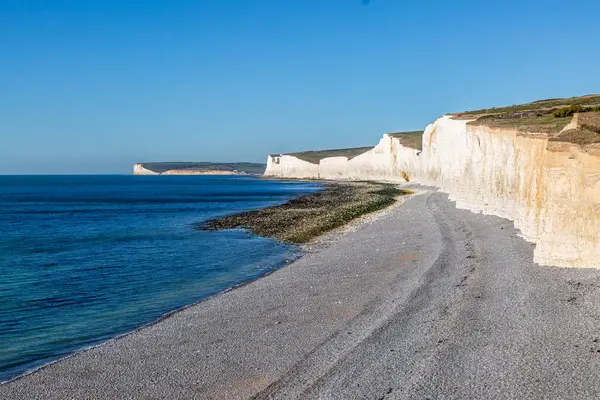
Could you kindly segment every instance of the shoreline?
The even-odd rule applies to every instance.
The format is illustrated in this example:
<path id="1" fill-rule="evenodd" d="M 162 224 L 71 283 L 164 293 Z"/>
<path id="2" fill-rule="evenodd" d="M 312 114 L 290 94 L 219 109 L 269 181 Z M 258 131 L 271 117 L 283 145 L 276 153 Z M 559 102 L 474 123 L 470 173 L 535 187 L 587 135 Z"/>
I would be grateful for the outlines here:
<path id="1" fill-rule="evenodd" d="M 294 258 L 270 269 L 263 274 L 239 283 L 194 302 L 174 309 L 163 314 L 154 320 L 129 331 L 95 344 L 90 345 L 28 370 L 5 381 L 0 381 L 0 389 L 10 384 L 27 378 L 54 365 L 59 364 L 72 358 L 83 356 L 92 350 L 102 348 L 161 324 L 181 313 L 231 292 L 238 290 L 266 278 L 283 269 L 291 266 L 311 252 L 318 252 L 326 248 L 341 237 L 351 233 L 362 225 L 383 217 L 388 213 L 403 203 L 406 199 L 419 194 L 411 190 L 397 197 L 396 201 L 385 207 L 359 216 L 349 221 L 344 224 L 313 237 L 307 242 L 292 244 L 298 247 L 299 251 Z M 319 182 L 326 186 L 341 183 L 322 180 L 293 179 L 294 182 L 302 181 Z M 274 208 L 280 206 L 271 206 L 266 208 Z M 281 182 L 286 180 L 274 179 Z M 298 197 L 312 196 L 311 194 Z"/>
<path id="2" fill-rule="evenodd" d="M 34 367 L 8 379 L 0 382 L 0 386 L 22 379 L 50 366 L 70 358 L 78 356 L 96 348 L 99 348 L 158 324 L 187 309 L 196 306 L 213 298 L 243 287 L 268 276 L 283 268 L 288 267 L 314 249 L 315 246 L 319 246 L 335 237 L 345 234 L 346 230 L 365 221 L 365 218 L 375 218 L 395 206 L 401 204 L 401 195 L 395 201 L 384 208 L 361 215 L 346 222 L 342 225 L 312 237 L 309 241 L 301 243 L 281 243 L 294 245 L 299 249 L 294 257 L 271 267 L 261 275 L 249 278 L 215 293 L 193 302 L 166 312 L 155 319 L 126 332 L 121 333 L 115 336 L 84 347 L 68 353 L 55 359 Z M 268 208 L 277 208 L 285 205 L 301 197 L 310 197 L 316 193 L 325 191 L 338 184 L 344 185 L 345 182 L 334 182 L 323 180 L 315 180 L 295 179 L 291 180 L 281 179 L 273 179 L 281 182 L 290 181 L 296 182 L 301 181 L 316 183 L 325 188 L 310 194 L 297 197 L 281 205 L 267 207 L 254 211 L 261 211 Z M 280 241 L 276 238 L 263 236 L 267 238 Z M 252 213 L 252 211 L 232 215 Z M 245 228 L 233 228 L 243 230 Z"/>
<path id="3" fill-rule="evenodd" d="M 62 361 L 85 353 L 90 350 L 104 346 L 128 336 L 132 335 L 158 324 L 189 308 L 196 306 L 213 298 L 243 287 L 268 276 L 283 268 L 287 267 L 302 258 L 306 250 L 303 246 L 298 246 L 299 250 L 298 254 L 292 259 L 283 262 L 266 271 L 261 275 L 250 278 L 213 294 L 207 296 L 192 303 L 184 305 L 164 313 L 155 319 L 149 322 L 139 326 L 134 329 L 96 343 L 71 352 L 57 359 L 49 361 L 39 366 L 32 368 L 5 381 L 0 381 L 0 386 L 2 386 L 21 379 Z"/>
<path id="4" fill-rule="evenodd" d="M 196 226 L 200 230 L 217 231 L 231 229 L 245 229 L 259 236 L 275 239 L 283 243 L 300 244 L 306 243 L 330 231 L 343 226 L 361 217 L 386 208 L 394 204 L 402 197 L 414 193 L 410 190 L 400 188 L 398 184 L 370 181 L 319 181 L 324 188 L 307 195 L 297 197 L 283 204 L 250 211 L 233 214 L 205 221 Z"/>
<path id="5" fill-rule="evenodd" d="M 280 270 L 290 266 L 304 257 L 307 253 L 321 250 L 329 245 L 340 237 L 352 232 L 352 229 L 381 217 L 396 207 L 400 206 L 404 200 L 413 194 L 409 194 L 387 207 L 361 216 L 339 227 L 333 229 L 313 238 L 308 242 L 296 245 L 299 251 L 293 259 L 284 262 L 268 270 L 263 274 L 243 281 L 230 287 L 189 304 L 174 309 L 163 314 L 154 320 L 131 330 L 95 344 L 90 345 L 28 370 L 5 381 L 0 381 L 0 387 L 25 378 L 55 364 L 59 363 L 70 358 L 79 356 L 93 349 L 99 348 L 152 327 L 165 321 L 179 313 L 200 305 L 212 299 L 233 291 L 242 288 L 262 279 L 266 278 Z"/>
<path id="6" fill-rule="evenodd" d="M 442 192 L 416 187 L 419 193 L 379 213 L 372 214 L 346 227 L 321 236 L 326 244 L 268 275 L 172 313 L 152 325 L 55 363 L 0 387 L 0 396 L 13 399 L 114 398 L 266 399 L 311 398 L 414 398 L 448 396 L 455 398 L 488 398 L 500 392 L 511 398 L 567 397 L 575 393 L 585 393 L 594 398 L 600 396 L 600 387 L 595 373 L 599 358 L 587 348 L 594 345 L 599 324 L 590 312 L 600 306 L 600 288 L 596 271 L 541 267 L 533 262 L 533 246 L 518 237 L 519 232 L 507 219 L 460 210 Z"/>
<path id="7" fill-rule="evenodd" d="M 213 298 L 227 293 L 250 284 L 268 276 L 283 268 L 292 264 L 301 258 L 306 250 L 302 246 L 298 246 L 300 251 L 298 255 L 291 260 L 286 261 L 268 270 L 263 274 L 243 281 L 220 291 L 189 304 L 187 304 L 167 312 L 150 322 L 139 326 L 134 329 L 94 344 L 85 347 L 65 355 L 55 360 L 49 361 L 37 367 L 28 370 L 5 381 L 0 381 L 0 386 L 6 385 L 19 380 L 62 361 L 84 354 L 89 351 L 106 345 L 149 328 L 165 321 L 177 314 L 195 306 L 199 305 Z"/>

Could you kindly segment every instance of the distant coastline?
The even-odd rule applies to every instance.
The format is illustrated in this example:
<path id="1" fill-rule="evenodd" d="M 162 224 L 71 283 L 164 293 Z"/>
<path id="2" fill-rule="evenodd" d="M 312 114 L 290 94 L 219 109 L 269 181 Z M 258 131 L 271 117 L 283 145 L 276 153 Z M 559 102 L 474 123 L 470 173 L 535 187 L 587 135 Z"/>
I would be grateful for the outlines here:
<path id="1" fill-rule="evenodd" d="M 133 166 L 133 175 L 259 175 L 263 174 L 266 168 L 266 164 L 241 162 L 237 163 L 223 163 L 201 162 L 152 162 L 148 163 L 138 163 Z"/>
<path id="2" fill-rule="evenodd" d="M 2 331 L 3 350 L 0 354 L 0 384 L 61 357 L 137 329 L 172 311 L 258 278 L 287 264 L 299 256 L 301 249 L 237 231 L 204 233 L 191 230 L 191 223 L 212 218 L 217 214 L 231 213 L 284 203 L 295 197 L 309 194 L 318 189 L 314 182 L 286 182 L 229 176 L 201 179 L 138 179 L 132 176 L 110 175 L 106 176 L 43 176 L 19 178 L 0 177 L 2 199 L 0 210 L 23 222 L 18 230 L 9 229 L 12 221 L 8 218 L 0 219 L 0 227 L 5 232 L 0 248 L 4 257 L 0 260 L 0 269 L 6 272 L 0 285 L 4 306 L 0 311 L 0 321 L 21 321 L 11 329 Z M 63 225 L 50 223 L 56 214 L 69 213 L 69 223 Z M 33 265 L 41 266 L 33 272 L 27 265 L 20 267 L 19 260 L 26 255 Z M 36 353 L 28 352 L 29 340 L 36 340 Z M 30 197 L 16 197 L 26 187 Z M 30 212 L 34 212 L 37 218 L 27 218 Z M 143 233 L 131 227 L 143 226 Z M 144 289 L 144 296 L 136 296 Z"/>

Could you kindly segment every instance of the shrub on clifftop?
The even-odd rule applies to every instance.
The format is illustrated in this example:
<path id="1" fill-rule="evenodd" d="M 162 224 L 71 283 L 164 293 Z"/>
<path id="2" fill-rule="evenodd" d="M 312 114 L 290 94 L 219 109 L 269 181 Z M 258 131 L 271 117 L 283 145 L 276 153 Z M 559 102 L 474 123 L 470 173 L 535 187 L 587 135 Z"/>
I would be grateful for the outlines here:
<path id="1" fill-rule="evenodd" d="M 561 118 L 573 116 L 575 113 L 594 112 L 600 111 L 600 106 L 589 107 L 585 107 L 577 105 L 571 105 L 571 106 L 560 109 L 553 112 L 552 115 L 556 118 Z"/>

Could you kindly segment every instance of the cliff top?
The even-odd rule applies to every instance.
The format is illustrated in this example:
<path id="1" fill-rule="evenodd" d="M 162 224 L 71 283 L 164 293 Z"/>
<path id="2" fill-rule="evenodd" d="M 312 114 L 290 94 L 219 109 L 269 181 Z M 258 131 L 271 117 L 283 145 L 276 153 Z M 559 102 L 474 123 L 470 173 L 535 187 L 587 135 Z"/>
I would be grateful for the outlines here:
<path id="1" fill-rule="evenodd" d="M 549 136 L 551 140 L 568 142 L 585 145 L 596 143 L 600 143 L 600 95 L 585 95 L 587 96 L 542 100 L 524 104 L 504 107 L 484 109 L 453 114 L 453 118 L 460 119 L 474 119 L 468 124 L 473 125 L 519 130 L 520 132 L 542 134 Z"/>
<path id="2" fill-rule="evenodd" d="M 349 160 L 370 150 L 374 147 L 360 147 L 358 148 L 335 149 L 327 150 L 308 151 L 291 153 L 285 153 L 285 155 L 293 156 L 301 160 L 315 164 L 319 164 L 322 159 L 333 157 L 347 157 Z M 419 150 L 422 150 L 422 141 L 423 131 L 412 131 L 408 132 L 402 132 L 388 133 L 390 137 L 398 138 L 403 146 Z"/>
<path id="3" fill-rule="evenodd" d="M 423 131 L 411 131 L 409 132 L 402 132 L 388 133 L 389 136 L 399 139 L 402 146 L 407 147 L 418 150 L 422 150 L 422 141 Z"/>
<path id="4" fill-rule="evenodd" d="M 245 162 L 229 163 L 197 162 L 151 162 L 149 163 L 142 163 L 143 167 L 149 170 L 157 173 L 161 173 L 172 170 L 178 170 L 182 171 L 189 170 L 218 171 L 238 171 L 253 174 L 262 174 L 266 168 L 266 164 L 258 163 L 249 163 Z"/>
<path id="5" fill-rule="evenodd" d="M 478 116 L 485 114 L 514 113 L 525 111 L 541 110 L 554 108 L 555 109 L 573 105 L 584 106 L 600 105 L 600 94 L 592 94 L 583 96 L 566 98 L 557 98 L 544 100 L 540 100 L 525 104 L 491 108 L 455 113 L 454 116 L 460 118 Z"/>
<path id="6" fill-rule="evenodd" d="M 318 164 L 321 159 L 332 157 L 347 157 L 349 160 L 372 149 L 374 147 L 361 147 L 359 148 L 336 149 L 328 150 L 306 151 L 302 152 L 290 153 L 285 154 L 288 155 L 293 156 L 297 158 L 314 164 Z"/>

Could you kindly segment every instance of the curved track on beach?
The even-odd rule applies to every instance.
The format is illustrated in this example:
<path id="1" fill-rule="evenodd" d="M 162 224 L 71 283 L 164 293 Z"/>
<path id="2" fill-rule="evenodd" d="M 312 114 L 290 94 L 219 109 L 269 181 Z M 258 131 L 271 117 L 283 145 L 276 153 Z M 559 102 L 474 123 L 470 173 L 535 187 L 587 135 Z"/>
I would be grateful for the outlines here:
<path id="1" fill-rule="evenodd" d="M 443 193 L 426 190 L 400 205 L 338 237 L 289 266 L 259 280 L 186 309 L 150 327 L 66 359 L 0 387 L 1 399 L 164 399 L 292 399 L 296 398 L 351 399 L 583 399 L 600 398 L 600 271 L 541 267 L 532 262 L 533 245 L 524 241 L 508 220 L 456 209 Z"/>

